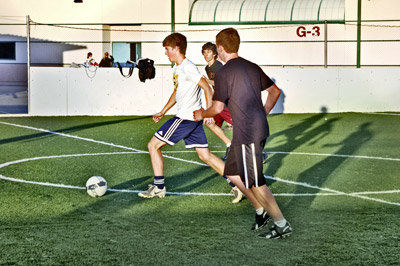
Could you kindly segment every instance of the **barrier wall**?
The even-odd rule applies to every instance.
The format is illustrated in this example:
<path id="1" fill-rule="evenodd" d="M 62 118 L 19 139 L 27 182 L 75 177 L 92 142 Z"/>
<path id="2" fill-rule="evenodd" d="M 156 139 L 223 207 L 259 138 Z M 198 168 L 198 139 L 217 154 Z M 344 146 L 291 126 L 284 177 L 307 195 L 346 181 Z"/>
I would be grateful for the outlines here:
<path id="1" fill-rule="evenodd" d="M 150 115 L 160 111 L 167 102 L 172 92 L 172 67 L 156 67 L 156 79 L 139 82 L 137 68 L 130 78 L 123 78 L 117 68 L 99 68 L 95 71 L 82 68 L 31 67 L 30 115 L 60 116 L 81 115 Z M 371 112 L 400 111 L 400 68 L 341 68 L 279 68 L 269 67 L 263 69 L 276 83 L 283 92 L 273 112 L 278 113 L 317 113 L 322 111 L 333 112 Z M 176 109 L 172 108 L 169 113 L 173 114 Z M 263 92 L 263 99 L 268 95 Z"/>

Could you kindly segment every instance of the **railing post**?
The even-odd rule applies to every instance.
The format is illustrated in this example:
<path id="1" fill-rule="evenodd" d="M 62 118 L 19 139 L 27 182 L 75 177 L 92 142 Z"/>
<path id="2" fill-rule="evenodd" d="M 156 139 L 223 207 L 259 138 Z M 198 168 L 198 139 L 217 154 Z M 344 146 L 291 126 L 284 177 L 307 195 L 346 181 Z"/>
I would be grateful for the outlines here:
<path id="1" fill-rule="evenodd" d="M 327 41 L 328 37 L 328 29 L 327 25 L 328 25 L 327 21 L 325 19 L 324 28 L 324 67 L 327 68 L 328 64 L 328 39 Z"/>
<path id="2" fill-rule="evenodd" d="M 30 17 L 28 14 L 26 17 L 26 23 L 27 37 L 26 35 L 27 43 L 26 41 L 27 45 L 27 86 L 28 104 L 28 115 L 30 112 L 30 102 L 31 98 L 30 79 L 31 79 L 30 76 L 31 58 L 30 39 Z"/>
<path id="3" fill-rule="evenodd" d="M 358 5 L 357 22 L 357 68 L 360 68 L 361 64 L 361 7 L 362 1 L 360 0 L 358 0 Z"/>

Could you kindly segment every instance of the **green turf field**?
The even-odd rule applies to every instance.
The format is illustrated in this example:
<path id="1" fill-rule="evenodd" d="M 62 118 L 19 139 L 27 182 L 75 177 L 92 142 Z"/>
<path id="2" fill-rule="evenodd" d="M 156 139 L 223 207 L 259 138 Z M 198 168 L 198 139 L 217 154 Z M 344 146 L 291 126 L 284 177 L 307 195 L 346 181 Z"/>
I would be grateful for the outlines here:
<path id="1" fill-rule="evenodd" d="M 152 179 L 152 171 L 146 147 L 148 141 L 159 126 L 148 117 L 0 117 L 0 265 L 16 264 L 131 265 L 287 265 L 400 264 L 400 136 L 400 114 L 360 114 L 348 113 L 343 114 L 297 114 L 277 115 L 269 117 L 271 133 L 266 149 L 270 155 L 264 170 L 269 185 L 286 217 L 290 221 L 294 231 L 291 237 L 278 240 L 259 239 L 250 229 L 254 219 L 254 212 L 249 201 L 245 200 L 236 205 L 231 204 L 230 188 L 224 180 L 198 159 L 195 153 L 185 150 L 183 143 L 165 149 L 165 171 L 167 192 L 175 192 L 162 199 L 142 199 L 137 196 L 137 191 L 145 190 Z M 111 190 L 102 198 L 90 198 L 83 188 L 87 179 L 94 175 L 104 176 Z M 206 130 L 211 150 L 222 157 L 225 150 L 222 142 Z"/>

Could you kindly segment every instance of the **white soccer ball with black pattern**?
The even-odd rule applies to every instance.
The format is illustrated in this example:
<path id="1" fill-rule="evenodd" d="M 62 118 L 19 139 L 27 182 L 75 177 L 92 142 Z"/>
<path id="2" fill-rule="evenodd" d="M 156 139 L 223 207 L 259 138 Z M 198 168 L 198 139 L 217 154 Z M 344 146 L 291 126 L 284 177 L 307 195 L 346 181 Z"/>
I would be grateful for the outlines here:
<path id="1" fill-rule="evenodd" d="M 100 197 L 104 195 L 106 193 L 107 189 L 107 183 L 105 179 L 103 177 L 99 176 L 93 176 L 89 178 L 86 183 L 86 189 L 88 194 L 92 197 Z"/>

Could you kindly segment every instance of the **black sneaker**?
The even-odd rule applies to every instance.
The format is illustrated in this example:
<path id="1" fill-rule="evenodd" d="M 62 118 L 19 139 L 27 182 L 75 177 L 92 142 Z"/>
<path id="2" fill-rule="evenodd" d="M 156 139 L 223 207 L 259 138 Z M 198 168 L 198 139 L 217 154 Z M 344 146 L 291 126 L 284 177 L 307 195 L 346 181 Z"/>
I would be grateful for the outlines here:
<path id="1" fill-rule="evenodd" d="M 226 152 L 223 158 L 223 160 L 226 160 L 228 156 L 228 154 L 230 150 L 230 146 L 226 148 Z"/>
<path id="2" fill-rule="evenodd" d="M 271 218 L 265 210 L 262 215 L 260 215 L 256 214 L 255 218 L 255 222 L 252 227 L 251 230 L 256 231 L 265 226 Z"/>
<path id="3" fill-rule="evenodd" d="M 268 157 L 268 153 L 266 152 L 262 152 L 262 162 L 264 165 L 267 161 Z"/>
<path id="4" fill-rule="evenodd" d="M 275 224 L 271 227 L 269 232 L 259 234 L 258 236 L 261 237 L 269 239 L 283 238 L 291 235 L 292 231 L 292 229 L 289 223 L 287 221 L 286 224 L 282 227 L 280 227 Z"/>

